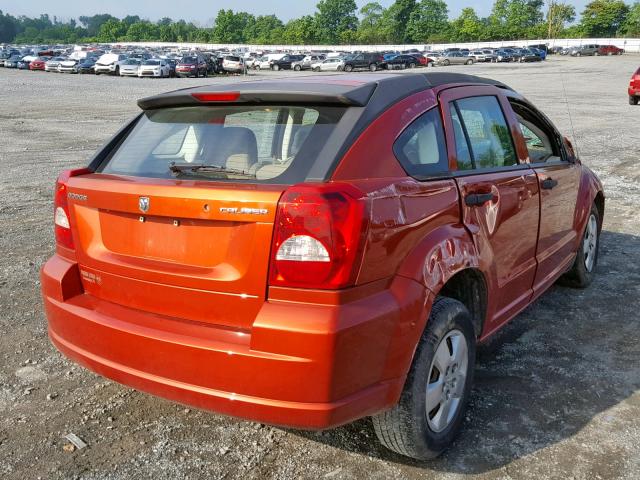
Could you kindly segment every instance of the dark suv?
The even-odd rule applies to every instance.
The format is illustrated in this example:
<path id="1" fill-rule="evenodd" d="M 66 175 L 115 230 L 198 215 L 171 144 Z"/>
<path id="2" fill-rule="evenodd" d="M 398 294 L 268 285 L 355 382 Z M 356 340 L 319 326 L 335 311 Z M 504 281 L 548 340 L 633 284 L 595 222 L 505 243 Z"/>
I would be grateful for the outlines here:
<path id="1" fill-rule="evenodd" d="M 346 57 L 343 70 L 346 72 L 350 72 L 356 69 L 368 69 L 374 72 L 381 68 L 385 68 L 386 64 L 382 55 L 378 53 L 361 53 Z"/>
<path id="2" fill-rule="evenodd" d="M 270 61 L 271 69 L 276 71 L 282 69 L 288 70 L 292 69 L 292 63 L 302 61 L 306 55 L 285 55 L 285 56 L 277 60 Z"/>

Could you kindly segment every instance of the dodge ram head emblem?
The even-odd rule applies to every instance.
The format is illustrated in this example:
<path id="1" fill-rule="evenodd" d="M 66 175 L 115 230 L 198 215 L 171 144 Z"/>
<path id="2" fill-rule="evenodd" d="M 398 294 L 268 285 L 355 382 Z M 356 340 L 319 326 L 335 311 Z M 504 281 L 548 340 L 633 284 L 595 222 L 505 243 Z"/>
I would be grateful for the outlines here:
<path id="1" fill-rule="evenodd" d="M 145 213 L 149 210 L 150 202 L 149 197 L 139 197 L 139 208 L 141 212 Z"/>

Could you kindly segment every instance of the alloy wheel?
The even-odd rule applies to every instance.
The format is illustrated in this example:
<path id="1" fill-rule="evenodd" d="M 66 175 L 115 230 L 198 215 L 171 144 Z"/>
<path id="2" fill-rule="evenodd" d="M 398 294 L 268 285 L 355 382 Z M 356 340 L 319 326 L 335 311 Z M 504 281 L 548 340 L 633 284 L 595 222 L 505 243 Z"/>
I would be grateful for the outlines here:
<path id="1" fill-rule="evenodd" d="M 464 391 L 466 379 L 468 372 L 468 346 L 464 334 L 458 330 L 452 330 L 441 340 L 435 352 L 429 371 L 429 378 L 426 388 L 426 400 L 425 405 L 428 427 L 436 433 L 443 431 L 451 424 L 459 409 Z"/>
<path id="2" fill-rule="evenodd" d="M 594 266 L 597 249 L 598 233 L 598 229 L 597 220 L 594 214 L 591 214 L 589 218 L 583 241 L 583 250 L 585 266 L 587 271 L 591 272 Z"/>

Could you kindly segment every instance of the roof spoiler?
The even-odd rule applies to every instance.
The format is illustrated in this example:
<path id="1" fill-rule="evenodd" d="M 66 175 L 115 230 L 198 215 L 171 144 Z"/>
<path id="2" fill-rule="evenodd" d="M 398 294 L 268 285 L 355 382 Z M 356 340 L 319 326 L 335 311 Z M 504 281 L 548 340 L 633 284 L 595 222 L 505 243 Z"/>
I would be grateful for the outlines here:
<path id="1" fill-rule="evenodd" d="M 192 88 L 144 98 L 137 102 L 139 107 L 144 110 L 172 107 L 201 105 L 206 104 L 227 104 L 231 103 L 268 104 L 288 103 L 337 105 L 362 107 L 367 104 L 376 87 L 375 83 L 362 84 L 355 87 L 345 88 L 345 85 L 322 85 L 321 88 L 311 83 L 304 85 L 298 82 L 294 83 L 283 82 L 277 85 L 272 84 L 262 86 L 252 82 L 252 85 L 236 84 L 221 88 L 219 86 Z"/>

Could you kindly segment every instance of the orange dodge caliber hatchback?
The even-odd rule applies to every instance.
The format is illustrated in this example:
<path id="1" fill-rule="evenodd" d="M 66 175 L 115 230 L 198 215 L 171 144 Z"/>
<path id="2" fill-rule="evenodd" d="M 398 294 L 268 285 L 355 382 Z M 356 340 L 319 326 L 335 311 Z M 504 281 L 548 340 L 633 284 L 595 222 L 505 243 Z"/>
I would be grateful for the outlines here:
<path id="1" fill-rule="evenodd" d="M 594 174 L 577 159 L 570 144 L 532 104 L 503 84 L 488 79 L 449 73 L 407 74 L 390 73 L 274 79 L 180 90 L 138 101 L 142 112 L 114 136 L 92 159 L 88 168 L 61 173 L 55 188 L 56 254 L 42 267 L 42 289 L 52 341 L 64 354 L 93 371 L 134 388 L 200 408 L 262 422 L 306 429 L 326 429 L 370 415 L 381 443 L 395 451 L 418 459 L 430 458 L 444 450 L 460 428 L 473 381 L 476 343 L 485 340 L 560 278 L 580 288 L 590 284 L 596 266 L 604 206 L 603 188 Z"/>

